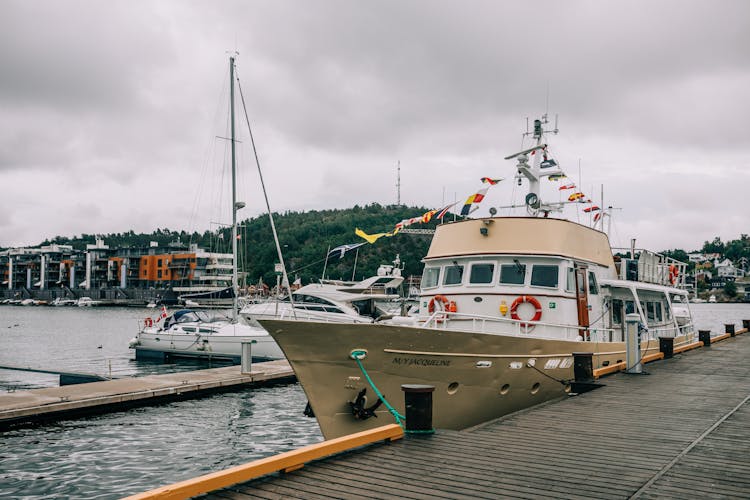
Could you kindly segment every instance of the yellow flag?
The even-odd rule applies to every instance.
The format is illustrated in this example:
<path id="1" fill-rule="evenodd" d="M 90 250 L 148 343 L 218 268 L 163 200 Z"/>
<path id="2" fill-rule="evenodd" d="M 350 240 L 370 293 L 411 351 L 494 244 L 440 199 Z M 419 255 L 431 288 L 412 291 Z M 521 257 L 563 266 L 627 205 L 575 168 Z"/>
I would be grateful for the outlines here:
<path id="1" fill-rule="evenodd" d="M 370 235 L 358 228 L 355 228 L 355 234 L 361 237 L 371 244 L 378 240 L 380 238 L 388 234 L 389 233 L 378 233 Z"/>

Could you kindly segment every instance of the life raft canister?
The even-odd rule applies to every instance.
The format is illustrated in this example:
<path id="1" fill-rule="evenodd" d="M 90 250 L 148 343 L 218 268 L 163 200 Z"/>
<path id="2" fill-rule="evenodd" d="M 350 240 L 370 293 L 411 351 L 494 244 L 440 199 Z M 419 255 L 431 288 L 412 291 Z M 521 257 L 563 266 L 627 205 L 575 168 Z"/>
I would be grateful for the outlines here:
<path id="1" fill-rule="evenodd" d="M 542 314 L 542 308 L 540 303 L 534 296 L 523 295 L 515 299 L 510 308 L 511 318 L 515 320 L 520 320 L 517 310 L 521 303 L 527 302 L 533 305 L 535 309 L 535 314 L 529 321 L 533 322 L 540 321 Z M 525 328 L 535 326 L 525 322 L 521 322 L 520 325 Z"/>

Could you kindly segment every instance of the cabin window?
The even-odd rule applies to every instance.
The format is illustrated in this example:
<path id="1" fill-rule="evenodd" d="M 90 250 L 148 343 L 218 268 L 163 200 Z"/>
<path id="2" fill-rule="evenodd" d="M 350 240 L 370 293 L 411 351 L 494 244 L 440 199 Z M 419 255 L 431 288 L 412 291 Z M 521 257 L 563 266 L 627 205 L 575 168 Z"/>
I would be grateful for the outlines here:
<path id="1" fill-rule="evenodd" d="M 482 263 L 480 264 L 473 264 L 471 267 L 469 283 L 473 284 L 491 284 L 493 279 L 494 269 L 495 266 L 494 263 Z"/>
<path id="2" fill-rule="evenodd" d="M 663 320 L 662 310 L 662 306 L 661 302 L 656 302 L 654 303 L 655 307 L 655 318 L 657 322 L 662 322 Z"/>
<path id="3" fill-rule="evenodd" d="M 457 285 L 462 283 L 462 279 L 463 275 L 464 267 L 463 265 L 454 264 L 446 267 L 445 268 L 443 284 L 446 285 Z"/>
<path id="4" fill-rule="evenodd" d="M 513 264 L 511 265 L 502 265 L 500 272 L 500 284 L 523 285 L 525 281 L 526 266 L 522 264 Z"/>
<path id="5" fill-rule="evenodd" d="M 636 313 L 636 310 L 634 301 L 626 301 L 625 304 L 625 313 L 628 314 Z"/>
<path id="6" fill-rule="evenodd" d="M 544 287 L 557 288 L 558 284 L 558 266 L 548 265 L 534 265 L 532 268 L 531 281 L 531 285 Z"/>
<path id="7" fill-rule="evenodd" d="M 655 303 L 650 301 L 646 303 L 646 310 L 647 320 L 649 324 L 654 323 L 656 319 L 655 310 Z"/>
<path id="8" fill-rule="evenodd" d="M 612 310 L 612 320 L 613 324 L 619 325 L 623 324 L 622 323 L 623 301 L 619 299 L 613 299 L 611 304 Z"/>
<path id="9" fill-rule="evenodd" d="M 593 295 L 597 295 L 598 293 L 598 286 L 596 278 L 594 273 L 590 271 L 589 271 L 588 275 L 589 287 L 589 294 Z"/>
<path id="10" fill-rule="evenodd" d="M 438 285 L 439 281 L 440 267 L 426 267 L 424 271 L 424 275 L 422 281 L 422 288 L 432 288 Z"/>
<path id="11" fill-rule="evenodd" d="M 671 312 L 669 301 L 668 303 L 668 300 L 664 302 L 664 316 L 665 320 L 667 320 L 671 319 L 671 315 L 670 310 Z"/>
<path id="12" fill-rule="evenodd" d="M 568 267 L 566 275 L 566 289 L 565 287 L 566 292 L 575 292 L 575 272 L 574 268 Z"/>

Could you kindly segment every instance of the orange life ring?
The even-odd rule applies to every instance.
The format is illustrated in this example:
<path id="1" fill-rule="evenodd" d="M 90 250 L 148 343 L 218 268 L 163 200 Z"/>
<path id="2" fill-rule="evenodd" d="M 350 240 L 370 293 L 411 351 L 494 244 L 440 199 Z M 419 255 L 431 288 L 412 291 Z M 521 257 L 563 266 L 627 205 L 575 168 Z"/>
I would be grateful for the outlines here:
<path id="1" fill-rule="evenodd" d="M 516 310 L 521 303 L 527 302 L 533 305 L 535 309 L 535 315 L 528 321 L 532 322 L 536 322 L 540 320 L 542 315 L 542 308 L 540 303 L 534 296 L 523 295 L 515 299 L 510 308 L 511 318 L 515 320 L 521 320 Z M 530 324 L 527 322 L 521 322 L 520 325 L 525 328 L 535 326 Z"/>
<path id="2" fill-rule="evenodd" d="M 676 265 L 670 265 L 669 268 L 669 278 L 670 284 L 675 285 L 675 284 L 679 275 L 679 271 Z"/>
<path id="3" fill-rule="evenodd" d="M 146 327 L 152 327 L 153 325 L 153 320 L 150 318 L 146 318 L 144 322 Z"/>
<path id="4" fill-rule="evenodd" d="M 435 312 L 437 301 L 442 303 L 441 309 L 444 311 L 448 310 L 449 305 L 450 301 L 446 296 L 442 295 L 437 295 L 430 299 L 428 306 L 428 312 L 431 313 Z"/>

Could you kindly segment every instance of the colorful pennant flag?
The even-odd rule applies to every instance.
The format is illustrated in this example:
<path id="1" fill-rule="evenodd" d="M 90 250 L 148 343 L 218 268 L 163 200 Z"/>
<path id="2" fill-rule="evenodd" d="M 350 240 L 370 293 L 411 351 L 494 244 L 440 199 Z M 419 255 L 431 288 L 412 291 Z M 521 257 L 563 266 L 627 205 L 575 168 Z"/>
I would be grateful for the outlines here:
<path id="1" fill-rule="evenodd" d="M 438 212 L 435 216 L 436 219 L 442 220 L 444 217 L 449 211 L 449 210 L 457 204 L 457 202 L 453 202 L 455 203 L 448 205 L 440 210 Z"/>
<path id="2" fill-rule="evenodd" d="M 552 174 L 548 176 L 548 179 L 551 181 L 557 181 L 561 179 L 567 178 L 565 174 L 561 173 L 557 174 Z"/>
<path id="3" fill-rule="evenodd" d="M 385 237 L 390 237 L 394 235 L 398 232 L 398 228 L 390 232 L 378 233 L 370 235 L 358 228 L 355 229 L 355 234 L 361 237 L 371 244 L 373 243 L 382 237 L 387 236 Z"/>
<path id="4" fill-rule="evenodd" d="M 601 208 L 595 205 L 593 206 L 584 208 L 583 211 L 583 212 L 588 213 L 595 211 L 599 211 L 600 209 Z"/>
<path id="5" fill-rule="evenodd" d="M 585 198 L 585 196 L 584 194 L 580 192 L 576 192 L 576 193 L 571 194 L 568 199 L 568 201 L 572 202 L 575 201 Z"/>
<path id="6" fill-rule="evenodd" d="M 602 214 L 601 212 L 598 212 L 594 215 L 593 220 L 595 222 L 596 222 L 601 218 Z"/>
<path id="7" fill-rule="evenodd" d="M 559 187 L 559 190 L 566 190 L 575 189 L 577 185 L 573 184 L 567 184 Z"/>
<path id="8" fill-rule="evenodd" d="M 422 223 L 429 223 L 430 221 L 437 212 L 437 210 L 430 210 L 422 215 L 421 220 Z"/>
<path id="9" fill-rule="evenodd" d="M 501 181 L 503 180 L 503 178 L 499 178 L 495 179 L 487 177 L 483 177 L 479 180 L 484 183 L 487 183 L 491 185 L 495 185 Z"/>
<path id="10" fill-rule="evenodd" d="M 468 215 L 477 208 L 473 208 L 474 205 L 478 205 L 484 198 L 489 188 L 483 188 L 476 193 L 468 197 L 461 211 L 461 215 L 464 216 Z"/>

